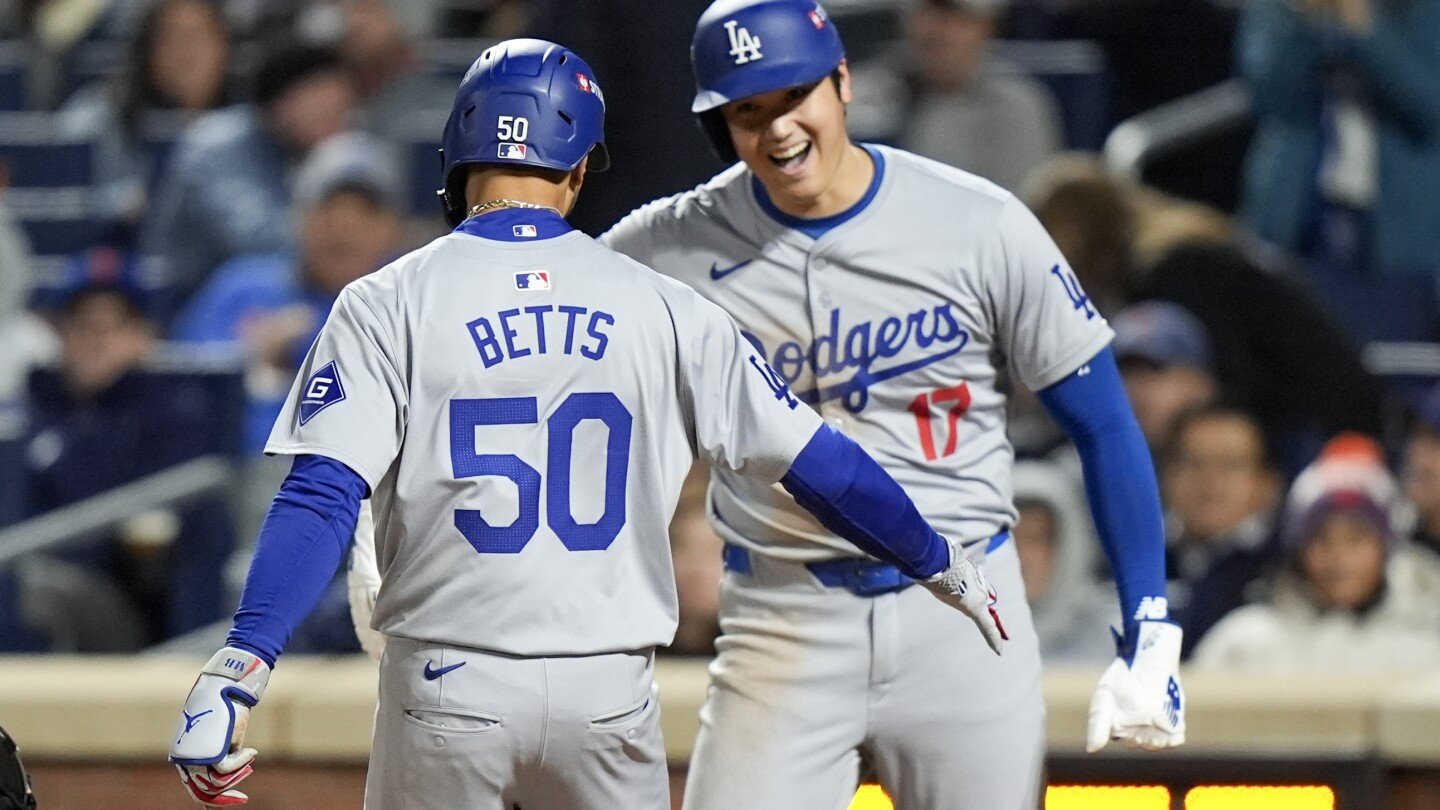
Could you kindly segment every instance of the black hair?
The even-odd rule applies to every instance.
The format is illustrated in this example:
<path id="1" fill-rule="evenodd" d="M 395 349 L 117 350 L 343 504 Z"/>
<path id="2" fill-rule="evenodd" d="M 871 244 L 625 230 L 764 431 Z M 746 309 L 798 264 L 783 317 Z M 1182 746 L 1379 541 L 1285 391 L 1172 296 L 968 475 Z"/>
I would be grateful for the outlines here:
<path id="1" fill-rule="evenodd" d="M 266 53 L 256 71 L 252 86 L 252 101 L 260 107 L 268 107 L 280 98 L 291 88 L 315 75 L 332 71 L 342 72 L 344 67 L 340 53 L 334 49 L 307 44 L 295 41 L 282 41 L 272 46 Z"/>
<path id="2" fill-rule="evenodd" d="M 1262 469 L 1274 471 L 1277 467 L 1269 443 L 1269 439 L 1260 421 L 1250 412 L 1232 403 L 1223 400 L 1199 405 L 1186 409 L 1176 416 L 1164 441 L 1161 454 L 1164 463 L 1168 464 L 1177 460 L 1181 441 L 1186 431 L 1202 421 L 1231 419 L 1238 420 L 1252 428 L 1259 441 L 1259 465 Z"/>
<path id="3" fill-rule="evenodd" d="M 132 137 L 138 130 L 143 116 L 149 110 L 174 108 L 173 100 L 163 97 L 150 69 L 150 60 L 155 47 L 161 22 L 169 10 L 193 0 L 159 0 L 150 6 L 141 18 L 135 35 L 130 44 L 127 60 L 120 74 L 117 96 L 121 128 Z M 210 11 L 218 25 L 227 48 L 231 45 L 230 32 L 219 9 L 213 4 L 202 0 L 200 4 Z M 227 80 L 222 77 L 221 84 L 211 102 L 212 109 L 226 104 L 231 95 Z"/>

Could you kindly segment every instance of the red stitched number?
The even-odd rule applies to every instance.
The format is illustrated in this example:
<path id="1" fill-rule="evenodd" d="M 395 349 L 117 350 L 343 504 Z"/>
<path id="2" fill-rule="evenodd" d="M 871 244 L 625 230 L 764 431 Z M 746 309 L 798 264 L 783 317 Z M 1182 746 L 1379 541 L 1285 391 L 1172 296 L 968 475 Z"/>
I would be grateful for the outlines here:
<path id="1" fill-rule="evenodd" d="M 933 461 L 942 456 L 949 456 L 956 451 L 958 443 L 958 422 L 971 405 L 971 399 L 967 384 L 963 382 L 957 386 L 920 394 L 910 404 L 909 409 L 916 419 L 922 449 L 927 460 Z M 947 413 L 947 436 L 944 452 L 937 455 L 932 423 L 932 406 L 943 403 L 953 403 Z"/>

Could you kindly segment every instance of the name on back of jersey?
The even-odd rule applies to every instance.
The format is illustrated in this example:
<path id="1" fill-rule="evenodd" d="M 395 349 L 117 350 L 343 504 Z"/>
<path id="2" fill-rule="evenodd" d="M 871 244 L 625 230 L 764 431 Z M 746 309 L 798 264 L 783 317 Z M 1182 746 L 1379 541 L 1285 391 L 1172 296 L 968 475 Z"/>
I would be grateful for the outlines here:
<path id="1" fill-rule="evenodd" d="M 548 354 L 576 355 L 594 361 L 602 360 L 609 344 L 609 329 L 615 325 L 615 316 L 600 310 L 593 310 L 583 306 L 546 304 L 507 309 L 477 318 L 465 324 L 484 365 L 487 369 L 506 361 Z"/>

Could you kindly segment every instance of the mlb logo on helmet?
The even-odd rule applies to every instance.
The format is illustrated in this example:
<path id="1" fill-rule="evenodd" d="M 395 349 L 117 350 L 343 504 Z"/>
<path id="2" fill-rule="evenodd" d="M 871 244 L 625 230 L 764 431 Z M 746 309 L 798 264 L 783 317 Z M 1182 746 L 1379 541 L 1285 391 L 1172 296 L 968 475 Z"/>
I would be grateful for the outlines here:
<path id="1" fill-rule="evenodd" d="M 548 272 L 544 271 L 527 271 L 515 273 L 515 289 L 520 290 L 551 290 L 551 284 Z"/>
<path id="2" fill-rule="evenodd" d="M 514 225 L 512 231 L 514 237 L 523 238 L 535 238 L 537 235 L 537 229 L 535 225 L 530 224 Z"/>
<path id="3" fill-rule="evenodd" d="M 809 18 L 816 29 L 823 29 L 827 18 L 826 12 L 817 4 L 814 9 L 809 12 Z"/>
<path id="4" fill-rule="evenodd" d="M 524 144 L 502 143 L 498 145 L 498 155 L 499 159 L 518 160 L 523 160 L 526 158 L 527 146 Z"/>

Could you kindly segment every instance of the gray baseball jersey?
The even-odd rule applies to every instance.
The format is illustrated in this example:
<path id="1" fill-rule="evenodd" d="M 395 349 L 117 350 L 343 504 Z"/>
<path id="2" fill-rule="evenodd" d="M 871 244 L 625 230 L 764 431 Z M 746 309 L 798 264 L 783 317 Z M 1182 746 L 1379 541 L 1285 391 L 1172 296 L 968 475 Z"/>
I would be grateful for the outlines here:
<path id="1" fill-rule="evenodd" d="M 736 317 L 750 340 L 800 397 L 866 449 L 902 485 L 934 528 L 952 539 L 972 542 L 1014 524 L 1010 477 L 1014 454 L 1006 435 L 1005 398 L 996 381 L 1007 362 L 1024 384 L 1037 391 L 1070 375 L 1107 345 L 1113 333 L 1085 296 L 1063 256 L 1033 215 L 1013 195 L 982 179 L 907 152 L 870 146 L 881 177 L 854 217 L 814 239 L 759 198 L 752 173 L 739 163 L 697 189 L 651 203 L 626 217 L 600 239 L 612 248 L 689 285 Z M 776 557 L 804 562 L 859 553 L 852 545 L 826 531 L 782 490 L 720 470 L 712 487 L 713 505 L 733 540 Z"/>
<path id="2" fill-rule="evenodd" d="M 373 492 L 377 561 L 383 580 L 374 609 L 374 627 L 391 636 L 523 656 L 578 655 L 642 649 L 670 642 L 678 615 L 667 531 L 683 478 L 697 454 L 726 470 L 774 483 L 821 424 L 810 409 L 796 406 L 726 313 L 686 288 L 612 252 L 577 231 L 537 240 L 535 226 L 515 225 L 513 242 L 452 233 L 344 289 L 305 362 L 266 448 L 268 453 L 324 455 L 343 462 L 364 478 Z"/>

